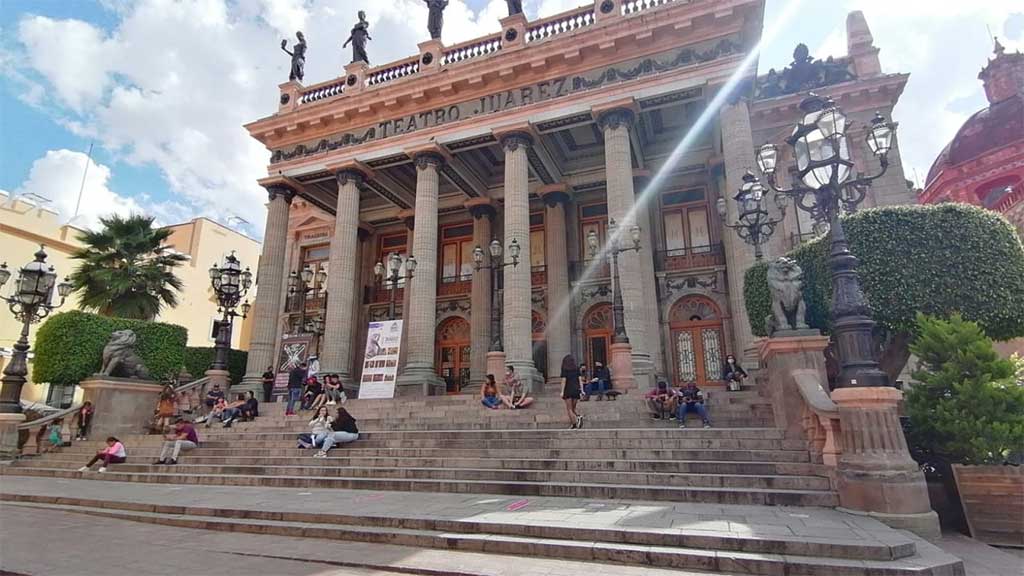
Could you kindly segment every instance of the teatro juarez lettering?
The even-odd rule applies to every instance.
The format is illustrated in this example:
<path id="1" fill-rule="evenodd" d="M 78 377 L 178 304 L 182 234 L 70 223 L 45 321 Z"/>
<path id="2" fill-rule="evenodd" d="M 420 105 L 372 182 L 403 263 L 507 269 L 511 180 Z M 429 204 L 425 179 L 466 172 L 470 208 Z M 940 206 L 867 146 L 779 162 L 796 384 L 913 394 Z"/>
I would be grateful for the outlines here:
<path id="1" fill-rule="evenodd" d="M 740 53 L 739 46 L 734 40 L 721 40 L 713 44 L 705 43 L 584 73 L 570 77 L 561 77 L 476 98 L 446 107 L 438 108 L 385 121 L 358 131 L 345 133 L 334 139 L 325 139 L 295 146 L 291 150 L 275 149 L 271 159 L 272 164 L 296 158 L 405 134 L 478 116 L 500 112 L 567 96 L 573 93 L 599 88 L 607 83 L 633 80 L 640 77 L 707 62 L 721 57 Z"/>

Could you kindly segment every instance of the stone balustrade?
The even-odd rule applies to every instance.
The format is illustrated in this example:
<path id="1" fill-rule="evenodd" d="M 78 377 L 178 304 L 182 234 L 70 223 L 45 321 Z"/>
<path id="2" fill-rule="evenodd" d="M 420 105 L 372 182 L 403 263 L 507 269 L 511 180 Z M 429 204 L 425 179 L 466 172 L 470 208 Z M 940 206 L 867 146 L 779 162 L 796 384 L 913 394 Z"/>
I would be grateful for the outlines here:
<path id="1" fill-rule="evenodd" d="M 822 386 L 819 373 L 813 370 L 797 370 L 792 374 L 797 388 L 804 401 L 801 419 L 805 437 L 808 441 L 812 459 L 832 467 L 837 466 L 842 450 L 841 441 L 840 415 L 838 406 L 834 403 Z"/>
<path id="2" fill-rule="evenodd" d="M 621 13 L 624 15 L 631 15 L 664 5 L 670 3 L 676 2 L 685 3 L 685 0 L 629 0 L 621 4 Z"/>
<path id="3" fill-rule="evenodd" d="M 502 47 L 502 38 L 501 34 L 497 34 L 481 39 L 476 39 L 457 45 L 445 50 L 441 62 L 441 66 L 446 66 L 457 63 L 492 54 L 498 52 Z"/>
<path id="4" fill-rule="evenodd" d="M 525 38 L 526 43 L 533 43 L 593 25 L 596 21 L 593 6 L 587 6 L 559 14 L 534 22 L 528 26 Z"/>
<path id="5" fill-rule="evenodd" d="M 416 56 L 375 68 L 367 73 L 365 83 L 367 87 L 370 87 L 386 83 L 419 73 L 421 69 L 419 56 Z"/>
<path id="6" fill-rule="evenodd" d="M 340 78 L 314 85 L 304 90 L 299 97 L 299 104 L 307 104 L 334 97 L 344 93 L 346 86 L 346 78 Z"/>

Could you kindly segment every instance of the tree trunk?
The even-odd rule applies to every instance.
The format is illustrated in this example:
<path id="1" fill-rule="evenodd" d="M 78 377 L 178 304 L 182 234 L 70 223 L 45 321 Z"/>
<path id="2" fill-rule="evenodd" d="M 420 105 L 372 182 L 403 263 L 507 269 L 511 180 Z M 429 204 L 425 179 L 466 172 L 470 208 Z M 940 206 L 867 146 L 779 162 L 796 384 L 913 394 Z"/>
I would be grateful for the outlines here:
<path id="1" fill-rule="evenodd" d="M 883 349 L 879 362 L 880 367 L 889 377 L 890 382 L 894 383 L 896 381 L 906 365 L 910 355 L 910 344 L 912 340 L 912 334 L 905 332 L 900 332 L 893 335 L 888 341 Z"/>

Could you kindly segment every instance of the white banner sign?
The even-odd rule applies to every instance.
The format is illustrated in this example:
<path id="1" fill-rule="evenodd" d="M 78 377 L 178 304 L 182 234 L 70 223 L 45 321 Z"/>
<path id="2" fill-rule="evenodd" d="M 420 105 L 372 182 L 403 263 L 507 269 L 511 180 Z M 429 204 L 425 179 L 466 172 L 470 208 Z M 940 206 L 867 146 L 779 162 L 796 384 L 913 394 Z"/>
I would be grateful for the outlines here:
<path id="1" fill-rule="evenodd" d="M 395 380 L 397 376 L 402 330 L 402 319 L 393 321 L 373 322 L 369 324 L 359 392 L 359 399 L 370 399 L 393 398 L 395 394 Z"/>

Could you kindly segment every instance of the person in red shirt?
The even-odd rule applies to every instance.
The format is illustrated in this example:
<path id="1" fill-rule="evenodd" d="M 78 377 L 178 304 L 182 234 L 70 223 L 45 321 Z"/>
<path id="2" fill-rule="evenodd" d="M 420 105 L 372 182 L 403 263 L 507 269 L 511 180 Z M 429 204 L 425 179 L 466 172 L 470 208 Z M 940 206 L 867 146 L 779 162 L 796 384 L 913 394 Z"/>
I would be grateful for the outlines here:
<path id="1" fill-rule="evenodd" d="M 157 465 L 176 465 L 181 450 L 190 450 L 198 447 L 199 443 L 198 435 L 192 423 L 179 418 L 175 422 L 175 427 L 172 433 L 166 435 L 159 459 L 154 463 Z"/>

